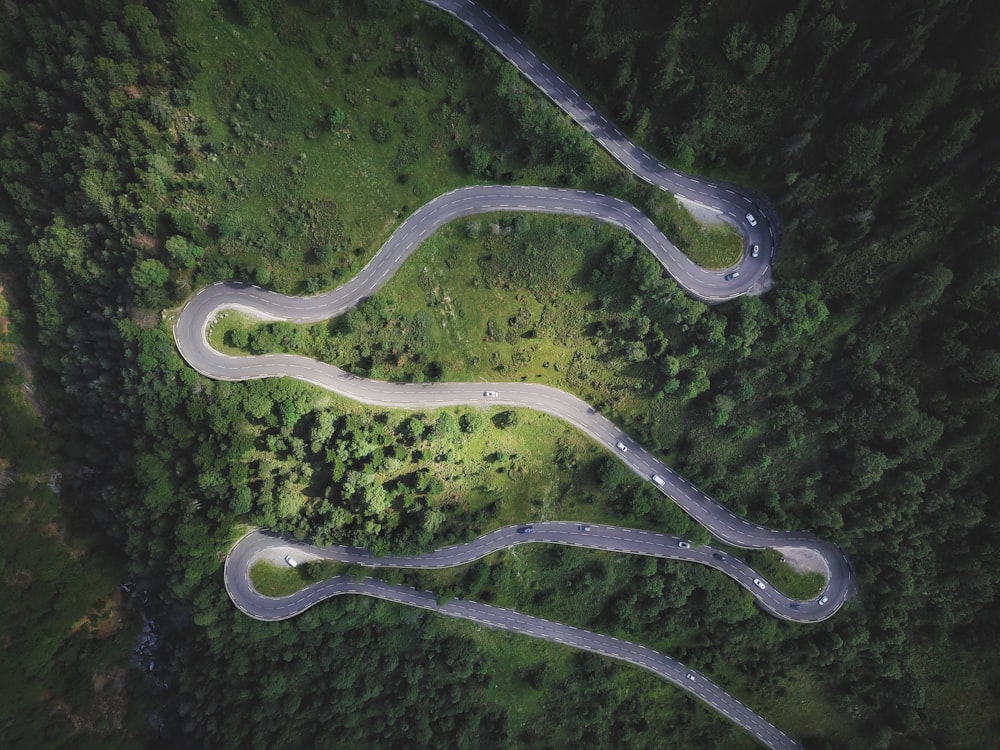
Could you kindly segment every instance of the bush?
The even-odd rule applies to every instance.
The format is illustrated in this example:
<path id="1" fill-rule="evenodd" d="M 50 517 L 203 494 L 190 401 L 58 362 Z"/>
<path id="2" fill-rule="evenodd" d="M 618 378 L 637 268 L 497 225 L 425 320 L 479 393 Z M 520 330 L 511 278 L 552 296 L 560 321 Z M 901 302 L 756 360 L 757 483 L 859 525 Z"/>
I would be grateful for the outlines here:
<path id="1" fill-rule="evenodd" d="M 372 123 L 369 130 L 372 137 L 377 143 L 383 144 L 389 141 L 392 137 L 392 132 L 389 122 L 381 118 L 377 118 Z"/>

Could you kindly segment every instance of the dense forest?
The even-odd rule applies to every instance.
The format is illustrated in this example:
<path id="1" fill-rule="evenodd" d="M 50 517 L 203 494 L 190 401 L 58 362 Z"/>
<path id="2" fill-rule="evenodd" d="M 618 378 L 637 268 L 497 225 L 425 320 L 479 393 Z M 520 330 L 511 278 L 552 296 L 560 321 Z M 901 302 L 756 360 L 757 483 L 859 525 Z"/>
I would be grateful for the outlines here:
<path id="1" fill-rule="evenodd" d="M 82 3 L 4 2 L 0 14 L 0 269 L 37 361 L 51 451 L 60 458 L 64 513 L 96 530 L 126 565 L 163 637 L 155 668 L 163 690 L 160 742 L 193 747 L 418 746 L 496 747 L 753 745 L 740 731 L 647 675 L 591 657 L 368 600 L 331 601 L 287 623 L 256 623 L 232 608 L 220 579 L 226 549 L 251 524 L 385 549 L 426 549 L 532 517 L 604 520 L 688 532 L 686 518 L 661 506 L 569 428 L 520 412 L 376 413 L 290 381 L 210 382 L 186 367 L 174 348 L 169 325 L 178 306 L 205 283 L 235 277 L 297 294 L 330 288 L 359 269 L 404 215 L 449 188 L 486 181 L 596 188 L 635 202 L 674 236 L 690 231 L 670 199 L 634 181 L 459 23 L 419 3 L 400 0 L 235 0 L 222 2 L 91 0 Z M 773 200 L 785 223 L 772 293 L 710 308 L 684 296 L 625 234 L 504 216 L 446 229 L 435 251 L 443 273 L 464 268 L 453 247 L 474 255 L 467 287 L 494 295 L 493 322 L 450 312 L 433 276 L 412 270 L 421 312 L 393 291 L 305 338 L 293 328 L 227 329 L 225 344 L 254 351 L 300 348 L 374 376 L 413 380 L 458 376 L 479 367 L 496 380 L 535 373 L 589 398 L 694 482 L 758 524 L 810 530 L 845 547 L 858 573 L 859 597 L 826 624 L 795 628 L 766 617 L 725 580 L 689 566 L 543 549 L 502 555 L 435 581 L 453 595 L 489 600 L 652 645 L 702 670 L 808 747 L 990 747 L 996 739 L 1000 668 L 991 643 L 998 621 L 1000 518 L 995 495 L 1000 339 L 995 312 L 1000 269 L 1000 148 L 1000 16 L 985 0 L 867 3 L 663 3 L 598 0 L 492 0 L 488 5 L 639 142 L 673 166 L 745 185 Z M 38 701 L 113 652 L 56 631 L 19 662 L 26 674 L 10 746 L 64 745 L 65 732 L 37 739 Z M 33 623 L 68 618 L 57 595 L 26 596 L 17 576 L 5 576 Z M 446 361 L 457 332 L 485 346 L 480 363 Z M 558 278 L 549 271 L 569 246 L 587 247 L 573 273 Z M 581 353 L 560 366 L 554 341 L 570 339 Z M 578 320 L 554 299 L 568 293 L 587 304 Z M 77 685 L 74 705 L 94 699 Z"/>

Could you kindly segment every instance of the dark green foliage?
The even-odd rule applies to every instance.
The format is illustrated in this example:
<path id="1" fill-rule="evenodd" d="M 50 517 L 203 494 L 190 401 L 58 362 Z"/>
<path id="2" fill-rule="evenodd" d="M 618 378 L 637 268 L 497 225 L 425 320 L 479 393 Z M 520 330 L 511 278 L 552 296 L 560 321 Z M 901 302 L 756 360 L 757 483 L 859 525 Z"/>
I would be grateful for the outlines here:
<path id="1" fill-rule="evenodd" d="M 378 118 L 371 123 L 369 130 L 372 137 L 377 143 L 383 144 L 388 142 L 392 137 L 392 131 L 389 122 L 384 119 Z"/>
<path id="2" fill-rule="evenodd" d="M 505 722 L 495 708 L 471 708 L 486 703 L 489 681 L 480 659 L 464 640 L 447 635 L 432 616 L 369 600 L 346 598 L 332 606 L 315 609 L 291 622 L 267 624 L 252 621 L 233 609 L 227 599 L 207 598 L 199 605 L 197 617 L 207 623 L 196 631 L 178 673 L 178 691 L 189 698 L 183 710 L 191 737 L 206 747 L 294 747 L 306 736 L 369 747 L 431 746 L 444 736 L 452 747 L 507 747 Z M 276 652 L 309 654 L 308 658 L 273 659 Z M 231 710 L 245 704 L 248 695 L 253 695 L 254 711 Z M 229 644 L 223 653 L 214 647 L 221 642 Z M 331 699 L 344 710 L 330 711 Z"/>
<path id="3" fill-rule="evenodd" d="M 68 743 L 79 748 L 135 748 L 149 742 L 152 733 L 142 714 L 151 710 L 152 691 L 139 670 L 130 668 L 133 647 L 141 626 L 135 600 L 118 590 L 125 574 L 123 562 L 107 550 L 97 528 L 76 507 L 83 494 L 72 477 L 61 474 L 53 450 L 58 447 L 44 429 L 35 408 L 37 397 L 25 387 L 17 361 L 27 362 L 21 350 L 13 345 L 15 326 L 19 335 L 23 317 L 8 308 L 5 297 L 0 295 L 0 507 L 6 521 L 0 528 L 0 614 L 3 622 L 3 646 L 0 650 L 0 724 L 5 747 L 63 747 Z M 3 294 L 13 296 L 8 286 Z"/>

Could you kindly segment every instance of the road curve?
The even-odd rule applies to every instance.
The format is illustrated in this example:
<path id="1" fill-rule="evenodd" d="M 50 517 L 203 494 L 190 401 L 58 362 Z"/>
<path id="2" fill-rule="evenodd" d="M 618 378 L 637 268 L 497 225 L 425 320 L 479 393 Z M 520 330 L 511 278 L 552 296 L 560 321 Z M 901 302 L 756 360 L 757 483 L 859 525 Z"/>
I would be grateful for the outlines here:
<path id="1" fill-rule="evenodd" d="M 688 293 L 711 302 L 764 291 L 770 285 L 770 263 L 777 249 L 776 222 L 767 209 L 735 186 L 709 182 L 673 170 L 639 148 L 492 15 L 468 0 L 423 0 L 458 18 L 513 64 L 568 115 L 591 133 L 608 153 L 643 180 L 716 212 L 740 231 L 747 246 L 740 263 L 723 273 L 702 269 L 675 248 L 639 210 L 620 199 L 584 191 L 530 187 L 480 186 L 452 191 L 427 203 L 406 219 L 360 273 L 338 289 L 312 297 L 289 297 L 239 282 L 221 282 L 200 291 L 184 307 L 174 323 L 174 337 L 181 355 L 195 370 L 213 379 L 232 380 L 288 376 L 377 407 L 419 409 L 459 405 L 508 406 L 534 409 L 559 417 L 605 446 L 641 478 L 662 480 L 653 484 L 722 541 L 743 548 L 799 548 L 820 559 L 828 574 L 821 601 L 795 602 L 777 591 L 747 566 L 727 555 L 720 561 L 710 547 L 680 549 L 674 536 L 594 525 L 589 533 L 559 522 L 537 524 L 532 540 L 696 561 L 721 570 L 749 590 L 764 610 L 789 621 L 816 622 L 832 616 L 854 591 L 850 565 L 841 550 L 807 532 L 776 532 L 741 519 L 670 469 L 579 398 L 547 386 L 519 383 L 456 383 L 400 384 L 364 379 L 327 364 L 291 354 L 233 357 L 211 349 L 206 338 L 209 326 L 222 310 L 237 309 L 259 318 L 304 323 L 320 321 L 342 314 L 376 292 L 415 249 L 440 226 L 461 217 L 493 211 L 527 211 L 585 216 L 625 228 L 647 248 Z M 794 742 L 711 682 L 670 658 L 638 645 L 474 602 L 454 601 L 438 606 L 432 594 L 373 580 L 334 579 L 277 600 L 262 596 L 250 586 L 248 570 L 253 559 L 284 550 L 372 565 L 456 565 L 528 539 L 508 527 L 465 545 L 415 558 L 374 558 L 365 550 L 308 547 L 266 532 L 254 532 L 235 546 L 226 561 L 226 585 L 235 603 L 248 615 L 262 619 L 284 619 L 330 596 L 353 593 L 391 600 L 581 648 L 641 666 L 686 689 L 773 748 L 799 747 Z M 748 250 L 755 244 L 761 248 L 756 259 Z"/>
<path id="2" fill-rule="evenodd" d="M 260 318 L 301 322 L 321 320 L 350 308 L 384 281 L 390 271 L 373 260 L 362 273 L 343 286 L 327 294 L 309 298 L 289 297 L 238 282 L 220 282 L 199 292 L 184 307 L 174 324 L 175 341 L 182 356 L 195 370 L 211 378 L 234 381 L 270 377 L 292 377 L 364 403 L 383 408 L 421 409 L 463 405 L 522 407 L 540 411 L 562 419 L 601 444 L 646 482 L 657 476 L 662 483 L 653 485 L 709 530 L 712 535 L 729 545 L 751 549 L 780 548 L 805 548 L 820 559 L 827 571 L 826 602 L 794 609 L 770 587 L 753 592 L 764 609 L 784 619 L 813 622 L 830 617 L 851 596 L 853 583 L 849 563 L 839 548 L 808 533 L 770 530 L 741 518 L 684 479 L 583 400 L 553 387 L 530 383 L 393 383 L 362 378 L 325 363 L 291 353 L 233 357 L 213 349 L 207 341 L 207 326 L 224 310 L 237 309 Z M 378 255 L 395 256 L 397 248 L 383 248 Z M 402 260 L 388 258 L 393 270 Z"/>
<path id="3" fill-rule="evenodd" d="M 290 596 L 275 598 L 262 596 L 250 583 L 250 567 L 259 559 L 294 555 L 297 560 L 324 559 L 370 566 L 409 567 L 443 567 L 463 564 L 497 550 L 533 540 L 610 549 L 606 544 L 623 542 L 614 534 L 629 533 L 644 535 L 653 533 L 591 524 L 589 533 L 580 531 L 581 524 L 562 522 L 535 524 L 534 540 L 516 531 L 517 527 L 503 528 L 472 542 L 417 557 L 375 558 L 368 550 L 346 547 L 317 547 L 266 531 L 251 531 L 231 549 L 225 563 L 225 584 L 236 606 L 255 619 L 271 622 L 296 616 L 312 606 L 333 597 L 346 594 L 363 595 L 429 610 L 451 617 L 469 620 L 490 628 L 510 631 L 605 656 L 643 668 L 684 690 L 733 721 L 765 745 L 776 750 L 798 750 L 801 746 L 704 675 L 668 656 L 638 644 L 483 603 L 454 599 L 440 604 L 434 594 L 372 578 L 357 579 L 343 575 L 311 585 Z M 654 533 L 658 541 L 643 547 L 640 554 L 689 559 L 725 569 L 707 548 L 677 548 L 678 538 Z M 587 535 L 586 543 L 572 541 L 576 534 Z M 733 560 L 725 555 L 726 564 Z"/>
<path id="4" fill-rule="evenodd" d="M 683 201 L 703 207 L 737 228 L 745 240 L 746 253 L 739 263 L 728 271 L 739 270 L 739 277 L 730 281 L 729 288 L 734 294 L 761 293 L 770 287 L 770 269 L 780 241 L 780 225 L 773 207 L 737 185 L 687 175 L 663 163 L 637 145 L 556 71 L 488 10 L 469 0 L 421 0 L 427 4 L 453 16 L 518 69 L 521 75 L 549 98 L 552 102 L 589 133 L 610 156 L 640 179 L 675 195 Z M 749 251 L 754 244 L 761 248 L 758 257 L 753 259 Z M 748 221 L 747 214 L 754 216 L 754 226 Z M 688 290 L 701 297 L 698 290 Z"/>

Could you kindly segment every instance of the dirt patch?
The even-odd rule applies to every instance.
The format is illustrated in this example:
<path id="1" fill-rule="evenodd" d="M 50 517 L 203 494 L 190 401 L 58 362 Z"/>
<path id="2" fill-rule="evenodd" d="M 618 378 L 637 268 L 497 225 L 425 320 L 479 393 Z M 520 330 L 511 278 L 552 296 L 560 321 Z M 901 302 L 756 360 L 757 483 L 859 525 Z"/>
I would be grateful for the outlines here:
<path id="1" fill-rule="evenodd" d="M 22 347 L 13 344 L 9 344 L 6 340 L 10 333 L 10 318 L 0 313 L 0 353 L 3 357 L 12 359 L 23 382 L 22 389 L 27 401 L 40 417 L 45 417 L 42 403 L 35 393 L 33 386 L 34 379 L 33 372 L 36 363 L 35 358 Z M 0 283 L 0 296 L 4 295 L 5 287 Z"/>
<path id="2" fill-rule="evenodd" d="M 36 393 L 32 384 L 33 380 L 33 376 L 34 358 L 28 354 L 20 347 L 13 347 L 14 353 L 15 364 L 23 380 L 22 389 L 26 400 L 39 417 L 44 420 L 45 414 L 44 404 Z"/>
<path id="3" fill-rule="evenodd" d="M 812 549 L 793 547 L 779 547 L 775 549 L 783 555 L 785 563 L 798 573 L 819 573 L 829 580 L 830 571 L 825 559 Z"/>
<path id="4" fill-rule="evenodd" d="M 121 592 L 116 588 L 99 608 L 94 609 L 74 625 L 72 629 L 73 634 L 85 628 L 88 638 L 103 639 L 112 635 L 122 627 L 122 618 L 121 614 L 123 599 Z"/>
<path id="5" fill-rule="evenodd" d="M 677 201 L 700 223 L 707 226 L 719 225 L 728 223 L 723 217 L 722 213 L 684 198 L 677 197 Z"/>
<path id="6" fill-rule="evenodd" d="M 13 588 L 26 588 L 33 582 L 33 575 L 31 571 L 26 569 L 21 569 L 17 570 L 8 570 L 3 579 L 6 586 Z"/>
<path id="7" fill-rule="evenodd" d="M 132 245 L 135 249 L 151 252 L 159 249 L 161 244 L 158 238 L 148 234 L 138 233 L 132 237 L 131 241 Z"/>
<path id="8" fill-rule="evenodd" d="M 140 309 L 138 308 L 130 311 L 130 318 L 140 329 L 147 330 L 157 327 L 161 321 L 161 314 L 155 310 L 144 308 Z"/>
<path id="9" fill-rule="evenodd" d="M 9 327 L 10 319 L 0 311 L 0 333 L 5 339 L 9 334 Z M 3 284 L 0 284 L 0 297 L 3 297 L 5 293 L 5 288 Z M 5 342 L 0 342 L 1 344 Z"/>

